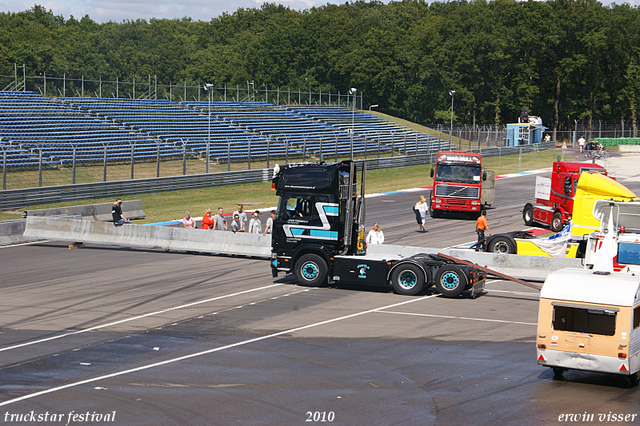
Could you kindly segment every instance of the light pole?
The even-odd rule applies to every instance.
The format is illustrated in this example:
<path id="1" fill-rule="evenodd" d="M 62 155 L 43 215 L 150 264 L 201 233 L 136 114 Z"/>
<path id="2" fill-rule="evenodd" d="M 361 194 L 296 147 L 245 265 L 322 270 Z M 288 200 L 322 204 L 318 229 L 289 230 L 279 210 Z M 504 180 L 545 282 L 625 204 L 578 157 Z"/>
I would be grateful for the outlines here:
<path id="1" fill-rule="evenodd" d="M 356 96 L 357 89 L 352 87 L 349 91 L 350 94 L 353 95 L 353 99 L 352 120 L 351 136 L 350 147 L 350 159 L 353 160 L 353 148 L 354 126 L 355 114 L 356 98 L 355 100 Z"/>
<path id="2" fill-rule="evenodd" d="M 379 106 L 378 104 L 373 104 L 375 105 L 371 105 L 370 104 L 369 109 L 371 112 L 372 108 L 375 108 Z"/>
<path id="3" fill-rule="evenodd" d="M 210 148 L 211 128 L 211 91 L 213 88 L 213 84 L 205 84 L 204 87 L 205 91 L 207 91 L 208 95 L 208 137 L 206 147 L 206 173 L 209 173 Z"/>
<path id="4" fill-rule="evenodd" d="M 455 90 L 450 90 L 449 93 L 450 94 L 452 98 L 451 105 L 451 125 L 449 135 L 449 149 L 451 149 L 452 137 L 453 126 L 454 108 L 454 98 Z"/>

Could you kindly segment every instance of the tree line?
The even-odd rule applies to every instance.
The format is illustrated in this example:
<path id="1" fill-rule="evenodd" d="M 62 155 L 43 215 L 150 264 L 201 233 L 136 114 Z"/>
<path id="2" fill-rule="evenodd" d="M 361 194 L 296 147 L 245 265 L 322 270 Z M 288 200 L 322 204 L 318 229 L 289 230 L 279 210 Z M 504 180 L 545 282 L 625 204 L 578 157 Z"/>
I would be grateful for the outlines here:
<path id="1" fill-rule="evenodd" d="M 594 0 L 515 1 L 511 0 L 427 2 L 420 0 L 405 0 L 384 4 L 377 1 L 357 1 L 296 11 L 276 3 L 227 13 L 206 22 L 183 18 L 97 23 L 88 16 L 65 19 L 40 6 L 19 13 L 0 13 L 0 75 L 13 75 L 13 63 L 24 64 L 31 74 L 65 75 L 140 81 L 155 73 L 161 81 L 244 85 L 251 80 L 258 87 L 289 87 L 305 91 L 347 93 L 351 86 L 364 94 L 365 105 L 378 104 L 377 110 L 420 123 L 449 123 L 453 89 L 455 122 L 500 124 L 516 122 L 522 108 L 543 118 L 545 125 L 561 130 L 573 127 L 574 119 L 588 123 L 602 119 L 631 121 L 635 125 L 640 95 L 640 10 L 628 4 L 605 6 Z"/>

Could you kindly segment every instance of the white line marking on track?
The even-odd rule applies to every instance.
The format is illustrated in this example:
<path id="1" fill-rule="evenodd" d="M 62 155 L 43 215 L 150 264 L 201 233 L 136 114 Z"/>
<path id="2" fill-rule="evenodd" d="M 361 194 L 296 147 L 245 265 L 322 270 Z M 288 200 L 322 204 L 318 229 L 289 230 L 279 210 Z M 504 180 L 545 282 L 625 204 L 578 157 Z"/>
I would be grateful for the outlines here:
<path id="1" fill-rule="evenodd" d="M 152 316 L 201 304 L 209 302 L 223 299 L 266 289 L 280 286 L 284 284 L 274 284 L 270 285 L 221 296 L 194 302 L 187 304 L 137 316 L 125 319 L 80 330 L 46 338 L 20 344 L 2 348 L 0 348 L 0 352 L 2 352 L 18 348 L 32 345 L 58 339 L 69 336 L 76 335 L 132 321 Z"/>
<path id="2" fill-rule="evenodd" d="M 51 242 L 54 240 L 43 240 L 39 241 L 24 243 L 19 243 L 10 245 L 0 246 L 0 249 L 3 248 L 17 247 L 18 246 L 33 245 L 43 243 Z"/>
<path id="3" fill-rule="evenodd" d="M 300 331 L 307 329 L 332 323 L 384 310 L 420 301 L 438 296 L 438 294 L 433 295 L 413 298 L 409 300 L 381 307 L 355 313 L 286 330 L 259 337 L 254 338 L 231 344 L 187 355 L 138 367 L 113 373 L 87 379 L 47 389 L 6 401 L 0 402 L 0 406 L 4 406 L 43 395 L 74 387 L 132 373 L 166 365 L 181 361 L 206 355 L 228 349 L 243 346 L 252 343 Z"/>
<path id="4" fill-rule="evenodd" d="M 530 325 L 537 326 L 537 323 L 532 323 L 512 321 L 491 319 L 490 319 L 463 317 L 443 315 L 427 314 L 411 313 L 391 311 L 381 311 L 381 313 L 403 315 L 416 316 L 438 318 L 453 319 L 466 320 L 486 322 L 491 322 L 504 323 L 526 325 Z"/>
<path id="5" fill-rule="evenodd" d="M 503 293 L 507 293 L 519 295 L 530 295 L 535 296 L 539 298 L 540 294 L 539 292 L 537 293 L 523 292 L 511 291 L 499 290 L 491 289 L 487 289 L 485 286 L 485 291 L 492 292 Z"/>

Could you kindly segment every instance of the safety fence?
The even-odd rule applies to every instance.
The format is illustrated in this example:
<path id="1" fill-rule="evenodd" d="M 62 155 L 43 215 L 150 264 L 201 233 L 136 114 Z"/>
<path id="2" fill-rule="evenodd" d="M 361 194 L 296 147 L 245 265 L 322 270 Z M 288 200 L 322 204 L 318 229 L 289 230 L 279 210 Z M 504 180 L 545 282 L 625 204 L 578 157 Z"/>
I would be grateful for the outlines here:
<path id="1" fill-rule="evenodd" d="M 606 146 L 625 145 L 640 145 L 640 138 L 599 138 L 595 139 L 602 145 L 606 147 Z"/>
<path id="2" fill-rule="evenodd" d="M 0 192 L 0 210 L 20 209 L 25 207 L 43 204 L 50 204 L 92 199 L 111 198 L 181 190 L 263 182 L 271 180 L 273 173 L 273 168 L 216 173 L 116 181 L 8 190 Z M 368 159 L 367 166 L 368 170 L 404 167 L 425 164 L 432 164 L 436 157 L 437 151 L 426 154 Z M 537 147 L 529 145 L 516 147 L 494 147 L 480 150 L 481 154 L 486 157 L 512 155 L 534 151 Z M 555 147 L 554 143 L 542 143 L 539 149 L 551 149 Z M 472 152 L 479 152 L 475 148 Z"/>

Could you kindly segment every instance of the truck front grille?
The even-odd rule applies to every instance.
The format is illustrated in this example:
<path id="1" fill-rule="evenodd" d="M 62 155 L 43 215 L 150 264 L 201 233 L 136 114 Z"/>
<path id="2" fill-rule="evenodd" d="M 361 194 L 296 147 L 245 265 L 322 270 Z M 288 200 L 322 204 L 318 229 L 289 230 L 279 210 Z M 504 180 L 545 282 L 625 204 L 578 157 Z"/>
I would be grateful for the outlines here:
<path id="1" fill-rule="evenodd" d="M 475 199 L 479 198 L 479 187 L 455 186 L 443 184 L 437 184 L 435 190 L 435 196 L 439 197 L 458 198 L 468 198 Z"/>

